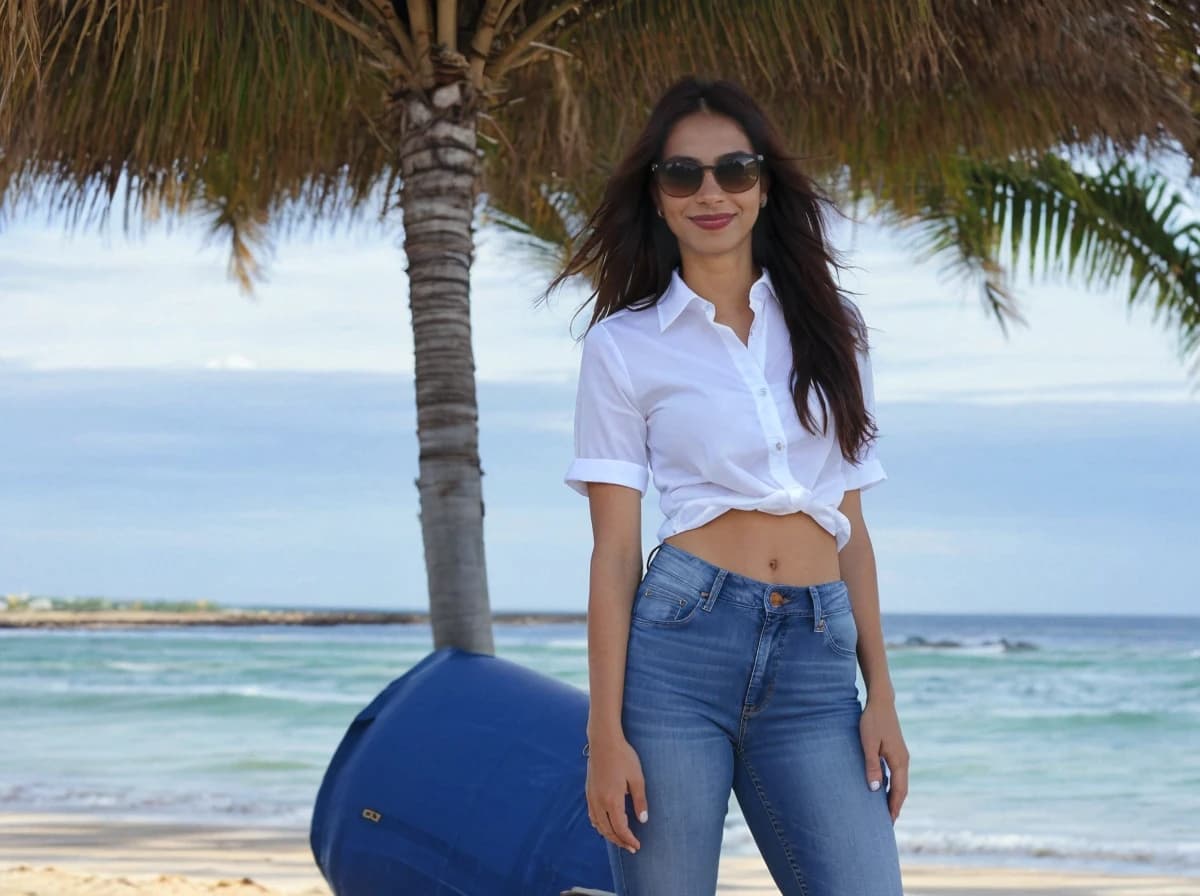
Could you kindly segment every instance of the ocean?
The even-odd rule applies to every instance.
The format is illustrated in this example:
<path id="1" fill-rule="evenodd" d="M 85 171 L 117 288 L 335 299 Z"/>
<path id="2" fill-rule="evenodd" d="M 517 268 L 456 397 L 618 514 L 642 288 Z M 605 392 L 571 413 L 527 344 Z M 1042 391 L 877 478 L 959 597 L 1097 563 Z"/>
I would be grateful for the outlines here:
<path id="1" fill-rule="evenodd" d="M 900 720 L 911 756 L 910 792 L 895 828 L 904 862 L 1200 875 L 1200 618 L 1048 616 L 885 615 L 883 624 Z M 146 630 L 0 630 L 0 811 L 84 812 L 111 817 L 307 827 L 320 777 L 351 719 L 381 688 L 429 653 L 433 640 L 426 624 L 330 627 L 195 627 Z M 582 623 L 496 625 L 497 654 L 586 689 L 586 632 Z M 723 847 L 730 854 L 752 855 L 757 850 L 732 796 Z"/>

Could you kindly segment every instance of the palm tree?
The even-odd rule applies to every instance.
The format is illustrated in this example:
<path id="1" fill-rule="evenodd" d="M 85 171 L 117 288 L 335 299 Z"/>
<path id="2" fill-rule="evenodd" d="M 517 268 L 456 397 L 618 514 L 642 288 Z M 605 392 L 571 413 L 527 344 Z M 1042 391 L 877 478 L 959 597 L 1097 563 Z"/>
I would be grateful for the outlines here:
<path id="1" fill-rule="evenodd" d="M 395 196 L 402 213 L 416 356 L 420 507 L 435 645 L 494 653 L 484 560 L 482 495 L 468 287 L 476 206 L 482 194 L 495 215 L 532 235 L 563 246 L 656 94 L 678 75 L 690 71 L 735 77 L 761 98 L 841 199 L 867 201 L 899 222 L 926 221 L 935 246 L 986 272 L 988 298 L 1001 322 L 1012 315 L 995 263 L 1006 215 L 1049 222 L 1014 241 L 1045 248 L 1045 265 L 1086 256 L 1090 275 L 1108 282 L 1130 261 L 1194 347 L 1198 329 L 1195 232 L 1181 233 L 1163 209 L 1157 176 L 1102 203 L 1057 155 L 1083 149 L 1146 154 L 1148 168 L 1166 150 L 1186 154 L 1197 174 L 1200 18 L 1190 0 L 1065 0 L 1041 5 L 861 0 L 226 0 L 165 3 L 160 0 L 0 0 L 0 220 L 49 202 L 63 209 L 72 226 L 104 226 L 120 194 L 126 230 L 162 215 L 174 220 L 202 207 L 231 246 L 231 273 L 251 290 L 269 227 L 284 234 L 309 222 L 391 214 Z"/>

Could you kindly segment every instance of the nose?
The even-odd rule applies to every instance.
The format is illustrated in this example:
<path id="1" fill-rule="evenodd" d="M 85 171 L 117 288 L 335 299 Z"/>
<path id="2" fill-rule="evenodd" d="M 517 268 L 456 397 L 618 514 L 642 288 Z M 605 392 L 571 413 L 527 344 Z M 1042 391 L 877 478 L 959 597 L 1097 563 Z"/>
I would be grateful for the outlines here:
<path id="1" fill-rule="evenodd" d="M 717 182 L 714 169 L 707 169 L 703 171 L 702 183 L 696 195 L 700 197 L 713 196 L 723 196 L 724 192 Z"/>

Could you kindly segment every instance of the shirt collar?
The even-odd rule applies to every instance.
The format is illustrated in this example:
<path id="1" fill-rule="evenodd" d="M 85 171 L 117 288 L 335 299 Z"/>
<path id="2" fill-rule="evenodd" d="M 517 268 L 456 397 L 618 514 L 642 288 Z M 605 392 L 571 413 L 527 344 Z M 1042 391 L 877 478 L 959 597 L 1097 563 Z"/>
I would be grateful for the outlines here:
<path id="1" fill-rule="evenodd" d="M 695 293 L 682 279 L 679 267 L 675 267 L 666 291 L 660 298 L 656 304 L 661 333 L 672 324 L 688 305 L 699 303 L 701 307 L 708 306 L 710 319 L 715 313 L 715 308 L 712 303 Z M 774 287 L 767 268 L 764 266 L 760 277 L 751 287 L 749 294 L 750 304 L 756 315 L 761 311 L 764 294 L 776 299 Z"/>

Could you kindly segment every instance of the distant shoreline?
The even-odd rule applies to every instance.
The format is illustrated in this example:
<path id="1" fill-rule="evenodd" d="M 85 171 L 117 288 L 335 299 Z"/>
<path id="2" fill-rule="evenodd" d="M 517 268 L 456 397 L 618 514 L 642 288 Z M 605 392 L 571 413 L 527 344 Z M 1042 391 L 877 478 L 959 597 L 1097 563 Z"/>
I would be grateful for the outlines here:
<path id="1" fill-rule="evenodd" d="M 78 611 L 52 610 L 0 612 L 0 629 L 92 629 L 209 626 L 311 626 L 362 625 L 405 625 L 430 624 L 428 612 L 293 610 L 257 610 L 237 609 L 183 612 L 144 610 L 116 610 Z M 493 613 L 493 623 L 513 625 L 586 622 L 586 613 Z"/>

